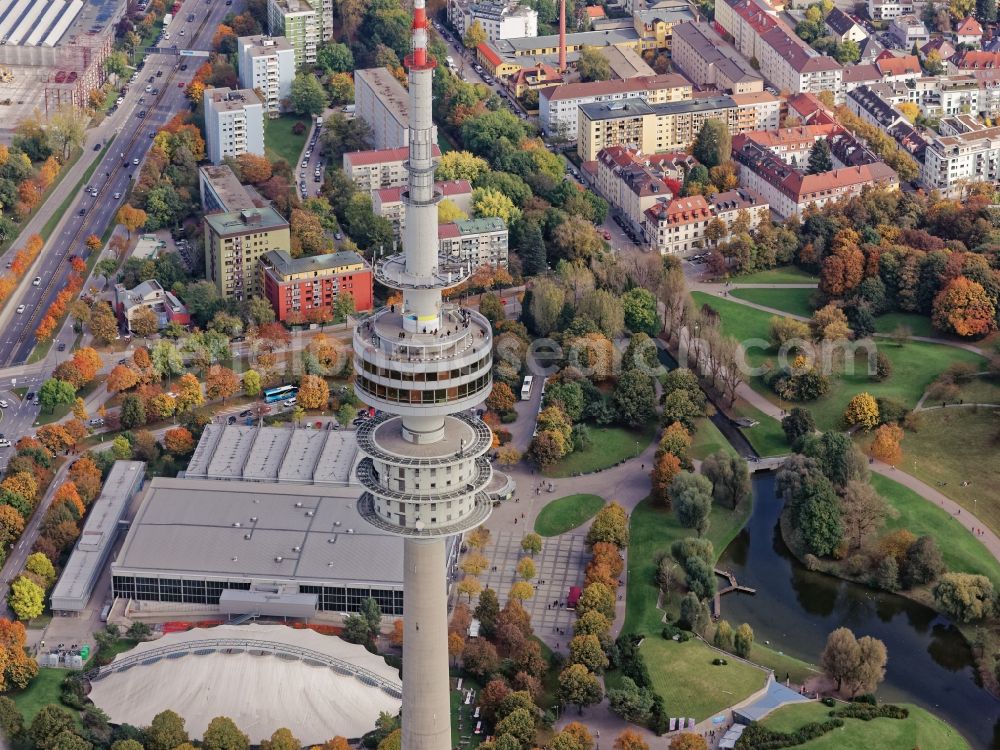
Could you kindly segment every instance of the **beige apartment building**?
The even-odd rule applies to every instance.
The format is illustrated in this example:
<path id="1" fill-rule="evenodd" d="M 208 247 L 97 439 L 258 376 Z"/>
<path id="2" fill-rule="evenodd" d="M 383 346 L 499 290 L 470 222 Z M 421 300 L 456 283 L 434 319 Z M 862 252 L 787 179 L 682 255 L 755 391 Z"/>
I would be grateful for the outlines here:
<path id="1" fill-rule="evenodd" d="M 290 243 L 289 224 L 272 206 L 225 213 L 209 214 L 204 217 L 205 241 L 205 263 L 207 279 L 213 282 L 223 297 L 231 297 L 239 300 L 262 294 L 258 262 L 263 255 L 272 250 L 283 250 L 290 254 Z"/>
<path id="2" fill-rule="evenodd" d="M 672 60 L 697 86 L 714 88 L 732 93 L 747 93 L 764 91 L 764 78 L 731 46 L 727 43 L 705 22 L 690 22 L 677 25 L 673 31 Z"/>

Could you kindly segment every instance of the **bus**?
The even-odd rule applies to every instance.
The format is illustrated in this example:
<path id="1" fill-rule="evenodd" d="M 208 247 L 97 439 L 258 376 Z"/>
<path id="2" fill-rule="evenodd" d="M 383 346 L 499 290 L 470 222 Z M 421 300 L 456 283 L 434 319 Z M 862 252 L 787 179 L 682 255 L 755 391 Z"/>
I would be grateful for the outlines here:
<path id="1" fill-rule="evenodd" d="M 531 391 L 533 380 L 533 376 L 529 375 L 525 377 L 521 390 L 521 400 L 530 400 Z"/>
<path id="2" fill-rule="evenodd" d="M 264 402 L 269 404 L 297 397 L 297 387 L 292 385 L 282 385 L 275 387 L 263 390 Z"/>

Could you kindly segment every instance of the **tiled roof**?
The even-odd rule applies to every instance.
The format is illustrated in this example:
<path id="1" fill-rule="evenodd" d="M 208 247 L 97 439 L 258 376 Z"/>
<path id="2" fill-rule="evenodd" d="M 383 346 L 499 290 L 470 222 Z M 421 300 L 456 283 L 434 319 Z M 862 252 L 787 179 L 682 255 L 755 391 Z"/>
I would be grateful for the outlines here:
<path id="1" fill-rule="evenodd" d="M 981 37 L 983 34 L 983 29 L 977 20 L 970 16 L 963 20 L 955 32 L 956 35 L 967 36 L 976 36 Z"/>
<path id="2" fill-rule="evenodd" d="M 353 167 L 374 165 L 376 164 L 406 161 L 409 157 L 408 147 L 400 148 L 359 151 L 346 153 L 344 157 Z M 433 145 L 433 156 L 441 157 L 440 147 Z"/>
<path id="3" fill-rule="evenodd" d="M 958 53 L 953 59 L 956 65 L 960 69 L 981 69 L 1000 68 L 1000 52 L 988 52 L 971 50 Z"/>
<path id="4" fill-rule="evenodd" d="M 503 62 L 501 56 L 487 43 L 485 42 L 478 45 L 477 49 L 480 54 L 494 66 L 499 65 Z"/>
<path id="5" fill-rule="evenodd" d="M 656 203 L 644 212 L 656 221 L 671 224 L 686 224 L 711 218 L 712 214 L 705 197 L 701 195 L 673 199 L 666 202 Z"/>
<path id="6" fill-rule="evenodd" d="M 614 80 L 572 83 L 565 84 L 561 86 L 544 89 L 539 95 L 548 98 L 550 102 L 571 99 L 604 96 L 620 93 L 630 93 L 651 90 L 658 90 L 691 86 L 690 82 L 682 75 L 675 73 L 638 77 L 625 80 Z"/>
<path id="7" fill-rule="evenodd" d="M 599 5 L 594 6 L 589 6 L 586 8 L 588 17 L 592 19 L 597 18 L 602 18 L 606 16 L 606 14 L 603 6 Z"/>
<path id="8" fill-rule="evenodd" d="M 734 150 L 740 148 L 745 140 L 750 140 L 768 149 L 803 143 L 810 143 L 820 138 L 827 137 L 836 133 L 841 132 L 842 128 L 835 124 L 817 124 L 783 128 L 773 131 L 759 130 L 737 135 L 732 138 L 732 146 Z"/>
<path id="9" fill-rule="evenodd" d="M 844 12 L 838 8 L 834 8 L 825 19 L 825 24 L 838 34 L 843 35 L 849 32 L 853 27 L 858 26 L 857 22 Z"/>
<path id="10" fill-rule="evenodd" d="M 441 191 L 443 197 L 459 195 L 471 194 L 472 190 L 471 183 L 466 179 L 434 183 L 436 188 Z M 375 191 L 381 204 L 400 202 L 402 199 L 402 192 L 407 188 L 400 186 L 384 188 Z"/>
<path id="11" fill-rule="evenodd" d="M 762 35 L 761 39 L 772 48 L 792 66 L 798 73 L 804 73 L 840 70 L 841 66 L 832 58 L 826 55 L 816 54 L 800 39 L 788 30 L 782 24 L 773 28 Z"/>
<path id="12" fill-rule="evenodd" d="M 875 65 L 883 76 L 912 75 L 917 76 L 921 76 L 921 69 L 919 61 L 915 55 L 906 55 L 900 57 L 884 58 L 877 61 Z"/>
<path id="13" fill-rule="evenodd" d="M 877 81 L 881 79 L 882 75 L 880 71 L 875 65 L 868 64 L 866 65 L 853 65 L 844 68 L 843 81 L 846 84 L 867 81 Z"/>

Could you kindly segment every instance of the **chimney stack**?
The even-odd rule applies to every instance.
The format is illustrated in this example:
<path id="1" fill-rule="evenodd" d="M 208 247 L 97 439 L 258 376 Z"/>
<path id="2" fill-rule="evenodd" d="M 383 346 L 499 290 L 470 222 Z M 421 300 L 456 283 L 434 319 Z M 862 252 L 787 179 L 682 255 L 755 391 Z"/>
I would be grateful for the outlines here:
<path id="1" fill-rule="evenodd" d="M 565 73 L 567 69 L 566 50 L 566 0 L 561 0 L 560 5 L 559 42 L 559 73 Z"/>

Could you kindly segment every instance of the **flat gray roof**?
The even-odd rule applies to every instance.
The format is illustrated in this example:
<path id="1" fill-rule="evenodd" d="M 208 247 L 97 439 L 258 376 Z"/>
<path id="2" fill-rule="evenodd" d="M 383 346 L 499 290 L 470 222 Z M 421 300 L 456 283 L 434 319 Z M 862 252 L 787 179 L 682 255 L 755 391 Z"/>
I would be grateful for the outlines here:
<path id="1" fill-rule="evenodd" d="M 67 564 L 52 593 L 52 610 L 82 611 L 86 606 L 94 586 L 118 533 L 118 523 L 124 516 L 130 500 L 143 480 L 146 463 L 141 461 L 115 461 L 100 495 L 91 508 L 83 529 Z"/>
<path id="2" fill-rule="evenodd" d="M 185 473 L 186 478 L 222 479 L 256 481 L 275 481 L 345 485 L 353 482 L 353 468 L 359 457 L 354 432 L 343 430 L 317 430 L 211 424 L 206 427 Z"/>
<path id="3" fill-rule="evenodd" d="M 639 36 L 633 27 L 571 33 L 566 35 L 568 45 L 583 45 L 600 47 L 638 40 Z M 508 53 L 515 54 L 536 49 L 545 49 L 559 46 L 559 38 L 558 34 L 531 37 L 523 37 L 500 39 L 493 43 L 496 48 L 501 54 Z"/>
<path id="4" fill-rule="evenodd" d="M 706 111 L 737 107 L 736 103 L 730 96 L 719 96 L 672 102 L 667 102 L 650 105 L 640 98 L 632 98 L 611 102 L 599 102 L 580 105 L 579 109 L 591 120 L 616 119 L 622 117 L 635 117 L 649 114 L 664 115 Z"/>
<path id="5" fill-rule="evenodd" d="M 114 575 L 126 575 L 189 578 L 259 579 L 336 586 L 381 584 L 388 587 L 402 586 L 402 544 L 397 536 L 380 531 L 363 520 L 357 510 L 358 486 L 282 485 L 259 482 L 156 478 L 151 482 L 112 571 Z"/>

